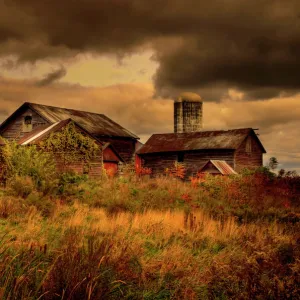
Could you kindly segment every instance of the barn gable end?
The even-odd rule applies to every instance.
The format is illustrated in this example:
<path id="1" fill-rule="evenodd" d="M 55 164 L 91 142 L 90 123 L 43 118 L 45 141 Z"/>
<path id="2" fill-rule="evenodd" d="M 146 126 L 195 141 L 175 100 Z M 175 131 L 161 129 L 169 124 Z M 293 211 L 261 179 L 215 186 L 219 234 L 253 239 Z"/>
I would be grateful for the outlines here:
<path id="1" fill-rule="evenodd" d="M 241 144 L 236 150 L 234 156 L 234 169 L 238 172 L 239 172 L 244 168 L 249 168 L 251 169 L 259 167 L 263 165 L 263 153 L 267 153 L 266 152 L 264 148 L 260 142 L 255 132 L 252 130 L 249 135 L 245 138 Z"/>
<path id="2" fill-rule="evenodd" d="M 42 126 L 52 124 L 44 118 L 34 110 L 25 103 L 18 109 L 8 118 L 1 124 L 0 129 L 0 135 L 4 138 L 10 141 L 14 140 L 18 140 L 29 132 L 38 128 Z M 31 125 L 30 129 L 30 124 L 25 125 L 25 122 L 29 123 L 30 120 Z"/>

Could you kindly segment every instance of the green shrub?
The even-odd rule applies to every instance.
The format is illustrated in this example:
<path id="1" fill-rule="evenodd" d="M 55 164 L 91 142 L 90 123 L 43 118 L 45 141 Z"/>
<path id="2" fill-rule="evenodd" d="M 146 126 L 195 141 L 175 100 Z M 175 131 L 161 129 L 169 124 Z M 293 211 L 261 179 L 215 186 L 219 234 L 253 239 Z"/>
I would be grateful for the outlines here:
<path id="1" fill-rule="evenodd" d="M 9 181 L 11 185 L 14 180 L 19 182 L 13 185 L 21 192 L 21 188 L 16 186 L 21 182 L 17 177 L 23 178 L 30 177 L 36 189 L 46 193 L 53 190 L 52 189 L 56 184 L 56 176 L 57 178 L 55 160 L 51 154 L 40 150 L 34 145 L 26 146 L 20 146 L 15 142 L 8 142 L 6 141 L 4 146 L 0 148 L 0 160 L 3 166 L 3 171 L 1 175 L 1 179 L 6 182 Z"/>
<path id="2" fill-rule="evenodd" d="M 50 217 L 53 212 L 55 208 L 55 203 L 48 198 L 46 197 L 41 197 L 41 195 L 37 192 L 31 192 L 33 193 L 29 194 L 26 200 L 26 203 L 29 205 L 35 206 L 37 209 L 41 214 L 44 217 Z"/>
<path id="3" fill-rule="evenodd" d="M 69 196 L 77 196 L 78 198 L 80 191 L 80 187 L 79 189 L 80 184 L 87 181 L 89 176 L 85 175 L 81 175 L 74 172 L 72 172 L 62 173 L 58 180 L 58 192 L 60 195 Z"/>
<path id="4" fill-rule="evenodd" d="M 8 184 L 8 185 L 11 190 L 12 194 L 16 196 L 21 197 L 24 199 L 27 198 L 28 195 L 31 194 L 35 187 L 32 178 L 28 176 L 16 176 L 12 178 L 11 178 Z"/>

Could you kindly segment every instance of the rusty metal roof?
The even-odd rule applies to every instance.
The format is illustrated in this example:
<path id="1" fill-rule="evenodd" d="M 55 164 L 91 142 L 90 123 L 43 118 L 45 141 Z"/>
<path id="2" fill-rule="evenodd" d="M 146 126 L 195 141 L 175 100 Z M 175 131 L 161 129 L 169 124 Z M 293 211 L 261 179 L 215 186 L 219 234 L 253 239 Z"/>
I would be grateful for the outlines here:
<path id="1" fill-rule="evenodd" d="M 107 117 L 105 115 L 91 112 L 88 112 L 65 108 L 44 105 L 33 103 L 27 102 L 23 105 L 27 105 L 52 124 L 60 121 L 65 120 L 70 118 L 87 130 L 91 134 L 97 136 L 110 136 L 125 137 L 137 139 L 140 138 L 134 134 L 120 125 L 116 123 Z"/>
<path id="2" fill-rule="evenodd" d="M 224 149 L 237 149 L 249 134 L 253 133 L 256 138 L 261 146 L 263 151 L 266 152 L 252 128 L 243 128 L 241 129 L 237 129 L 229 130 L 192 132 L 186 133 L 178 133 L 160 134 L 156 134 L 152 135 L 142 148 L 137 151 L 138 154 L 156 153 L 167 152 L 189 151 L 193 150 Z"/>
<path id="3" fill-rule="evenodd" d="M 228 175 L 237 174 L 237 172 L 229 165 L 228 165 L 226 161 L 222 160 L 209 160 L 199 171 L 203 170 L 207 165 L 207 164 L 211 162 L 217 169 L 220 173 L 224 175 Z"/>

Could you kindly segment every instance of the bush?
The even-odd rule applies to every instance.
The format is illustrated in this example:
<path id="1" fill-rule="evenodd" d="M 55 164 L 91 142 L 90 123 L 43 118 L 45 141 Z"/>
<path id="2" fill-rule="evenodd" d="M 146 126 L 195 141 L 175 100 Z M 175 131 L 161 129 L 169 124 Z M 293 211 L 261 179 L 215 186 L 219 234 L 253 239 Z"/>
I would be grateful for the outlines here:
<path id="1" fill-rule="evenodd" d="M 45 193 L 50 192 L 56 184 L 56 166 L 55 161 L 52 155 L 37 149 L 36 145 L 24 146 L 20 146 L 15 142 L 5 142 L 4 146 L 0 148 L 0 161 L 2 164 L 4 170 L 1 175 L 1 180 L 7 182 L 19 181 L 14 185 L 21 193 L 21 188 L 16 186 L 21 182 L 17 177 L 23 178 L 30 177 L 36 189 Z"/>
<path id="2" fill-rule="evenodd" d="M 38 192 L 33 192 L 27 197 L 26 201 L 28 205 L 30 205 L 35 206 L 38 211 L 40 212 L 43 217 L 47 217 L 51 216 L 55 208 L 55 203 L 48 198 L 46 197 L 41 197 Z"/>
<path id="3" fill-rule="evenodd" d="M 79 187 L 81 183 L 85 182 L 89 179 L 87 175 L 81 175 L 77 174 L 74 172 L 66 172 L 68 173 L 64 173 L 59 177 L 58 184 L 58 192 L 60 195 L 69 196 L 79 196 L 80 191 Z"/>
<path id="4" fill-rule="evenodd" d="M 12 177 L 8 183 L 8 186 L 11 190 L 12 194 L 16 196 L 21 197 L 24 199 L 27 198 L 28 195 L 31 194 L 35 187 L 33 181 L 31 177 L 27 176 L 15 176 L 13 179 Z"/>

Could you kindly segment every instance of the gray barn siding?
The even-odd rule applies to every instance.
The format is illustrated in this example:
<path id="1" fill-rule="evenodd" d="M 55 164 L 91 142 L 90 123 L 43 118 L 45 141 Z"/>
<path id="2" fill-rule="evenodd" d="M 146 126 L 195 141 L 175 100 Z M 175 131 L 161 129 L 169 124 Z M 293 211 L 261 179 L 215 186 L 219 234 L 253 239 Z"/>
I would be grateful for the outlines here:
<path id="1" fill-rule="evenodd" d="M 234 150 L 210 150 L 212 151 L 205 150 L 207 151 L 187 152 L 185 153 L 184 158 L 184 163 L 187 169 L 187 173 L 186 175 L 187 177 L 196 175 L 200 168 L 209 160 L 223 160 L 227 162 L 233 169 L 234 165 Z"/>
<path id="2" fill-rule="evenodd" d="M 255 168 L 259 167 L 263 165 L 263 153 L 261 148 L 256 139 L 256 138 L 251 135 L 249 135 L 235 152 L 234 159 L 235 157 L 235 164 L 234 169 L 238 172 L 245 168 Z M 247 139 L 249 139 L 251 146 L 251 150 L 249 153 L 246 149 L 247 141 Z"/>
<path id="3" fill-rule="evenodd" d="M 68 172 L 72 171 L 78 174 L 83 174 L 84 167 L 84 163 L 81 159 L 81 161 L 74 161 L 70 163 L 68 163 L 65 167 L 61 157 L 57 155 L 54 155 L 56 164 L 57 171 L 60 172 Z M 102 175 L 103 166 L 102 161 L 102 153 L 103 152 L 99 151 L 98 155 L 93 158 L 89 164 L 90 166 L 88 175 L 91 177 L 98 177 Z"/>
<path id="4" fill-rule="evenodd" d="M 26 109 L 26 110 L 9 123 L 9 124 L 3 131 L 1 135 L 2 136 L 6 139 L 10 141 L 15 140 L 17 140 L 24 136 L 25 133 L 21 130 L 23 130 L 23 122 L 24 116 L 29 115 L 33 116 L 32 117 L 32 123 L 33 129 L 34 129 L 42 125 L 49 124 L 48 122 L 41 117 L 35 112 L 30 109 Z"/>
<path id="5" fill-rule="evenodd" d="M 225 160 L 232 168 L 234 165 L 234 150 L 218 150 L 220 151 L 212 150 L 207 150 L 203 151 L 184 152 L 184 163 L 186 170 L 186 180 L 191 176 L 195 176 L 201 167 L 209 160 Z M 143 167 L 151 168 L 153 175 L 163 174 L 166 168 L 171 168 L 174 166 L 174 162 L 177 161 L 178 155 L 177 153 L 161 153 L 157 154 L 146 154 L 140 155 L 142 159 L 142 163 Z"/>
<path id="6" fill-rule="evenodd" d="M 97 136 L 97 139 L 103 142 L 107 142 L 111 143 L 118 153 L 123 159 L 126 163 L 130 163 L 133 161 L 134 157 L 136 140 L 132 139 L 124 138 L 116 138 L 100 136 Z"/>
<path id="7" fill-rule="evenodd" d="M 174 166 L 174 161 L 178 160 L 177 159 L 177 154 L 167 153 L 166 154 L 162 153 L 163 154 L 150 154 L 141 156 L 142 158 L 142 163 L 143 167 L 151 168 L 152 169 L 152 173 L 153 175 L 164 174 L 164 172 L 166 168 L 170 168 Z"/>

